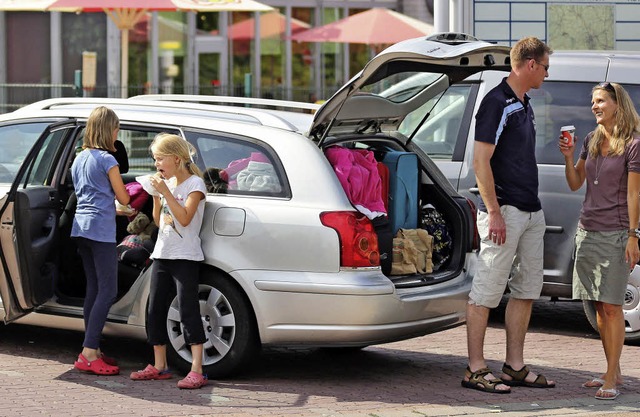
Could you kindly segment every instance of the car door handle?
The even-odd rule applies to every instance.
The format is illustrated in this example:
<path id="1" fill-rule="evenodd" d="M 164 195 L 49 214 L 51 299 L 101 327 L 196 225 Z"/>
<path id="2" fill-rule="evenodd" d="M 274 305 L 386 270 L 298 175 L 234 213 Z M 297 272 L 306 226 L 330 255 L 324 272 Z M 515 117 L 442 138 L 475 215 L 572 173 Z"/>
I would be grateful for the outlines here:
<path id="1" fill-rule="evenodd" d="M 479 195 L 479 188 L 477 187 L 471 187 L 469 190 L 469 192 L 475 195 Z"/>

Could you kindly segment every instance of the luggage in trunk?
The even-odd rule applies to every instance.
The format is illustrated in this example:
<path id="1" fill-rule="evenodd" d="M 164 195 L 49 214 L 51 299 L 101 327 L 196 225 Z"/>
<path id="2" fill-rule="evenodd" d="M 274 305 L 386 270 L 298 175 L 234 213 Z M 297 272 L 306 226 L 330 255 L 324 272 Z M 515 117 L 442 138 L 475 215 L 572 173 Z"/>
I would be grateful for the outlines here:
<path id="1" fill-rule="evenodd" d="M 395 235 L 400 228 L 409 229 L 415 229 L 418 227 L 419 207 L 418 195 L 419 183 L 419 167 L 418 158 L 415 153 L 393 151 L 385 154 L 383 162 L 389 169 L 389 192 L 388 215 L 391 226 L 392 232 Z"/>

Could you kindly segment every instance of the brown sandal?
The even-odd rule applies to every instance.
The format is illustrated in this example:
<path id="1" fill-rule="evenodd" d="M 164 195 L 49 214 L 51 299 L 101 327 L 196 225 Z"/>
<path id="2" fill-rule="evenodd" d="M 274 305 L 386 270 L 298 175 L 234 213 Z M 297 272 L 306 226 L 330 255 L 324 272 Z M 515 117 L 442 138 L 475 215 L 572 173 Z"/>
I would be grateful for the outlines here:
<path id="1" fill-rule="evenodd" d="M 531 372 L 526 365 L 521 369 L 517 371 L 513 369 L 509 364 L 503 363 L 502 372 L 512 378 L 511 380 L 503 380 L 503 384 L 510 386 L 522 386 L 536 388 L 555 388 L 555 382 L 549 383 L 546 378 L 542 374 L 538 374 L 537 378 L 531 382 L 526 380 L 526 378 Z"/>
<path id="2" fill-rule="evenodd" d="M 501 394 L 507 394 L 511 392 L 511 389 L 503 390 L 496 389 L 497 385 L 504 384 L 504 383 L 499 377 L 491 380 L 486 379 L 485 376 L 492 372 L 487 368 L 483 368 L 473 373 L 468 366 L 465 373 L 465 375 L 469 380 L 461 380 L 461 385 L 466 388 L 476 389 L 485 392 Z"/>

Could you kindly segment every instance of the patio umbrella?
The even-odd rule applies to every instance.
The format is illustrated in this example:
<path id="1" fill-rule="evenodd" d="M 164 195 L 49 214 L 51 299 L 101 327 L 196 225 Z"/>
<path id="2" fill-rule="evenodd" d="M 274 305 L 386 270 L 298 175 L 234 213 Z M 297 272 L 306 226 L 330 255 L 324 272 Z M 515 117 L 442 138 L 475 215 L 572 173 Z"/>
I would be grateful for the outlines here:
<path id="1" fill-rule="evenodd" d="M 292 40 L 303 42 L 327 42 L 358 43 L 372 45 L 391 44 L 408 39 L 427 35 L 434 32 L 434 27 L 429 24 L 391 10 L 383 8 L 375 8 L 352 15 L 332 23 L 310 29 L 293 35 Z"/>
<path id="2" fill-rule="evenodd" d="M 252 0 L 55 0 L 47 9 L 52 11 L 95 12 L 105 12 L 121 31 L 121 74 L 122 96 L 127 97 L 128 67 L 128 33 L 145 13 L 152 11 L 193 11 L 210 12 L 233 11 L 268 11 L 274 8 Z"/>
<path id="3" fill-rule="evenodd" d="M 261 14 L 259 19 L 260 25 L 260 38 L 279 38 L 285 33 L 286 16 L 276 11 Z M 255 18 L 250 18 L 234 24 L 228 28 L 228 35 L 230 40 L 253 40 L 255 37 Z M 294 33 L 310 28 L 309 24 L 294 18 L 291 18 L 291 30 Z"/>
<path id="4" fill-rule="evenodd" d="M 168 41 L 170 42 L 183 35 L 186 30 L 186 23 L 159 16 L 158 19 L 159 34 L 158 41 L 161 44 Z M 151 16 L 147 13 L 139 20 L 129 32 L 129 43 L 147 43 L 149 40 L 149 33 Z"/>

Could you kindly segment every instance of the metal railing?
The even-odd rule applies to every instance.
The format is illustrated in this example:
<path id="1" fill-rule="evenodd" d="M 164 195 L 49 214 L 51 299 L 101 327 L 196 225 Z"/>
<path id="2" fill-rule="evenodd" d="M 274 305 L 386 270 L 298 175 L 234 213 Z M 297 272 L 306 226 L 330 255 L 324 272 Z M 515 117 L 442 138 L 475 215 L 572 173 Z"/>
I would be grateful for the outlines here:
<path id="1" fill-rule="evenodd" d="M 25 105 L 33 102 L 50 98 L 67 97 L 72 97 L 76 96 L 76 87 L 72 84 L 0 84 L 0 113 L 6 113 L 17 109 Z"/>

